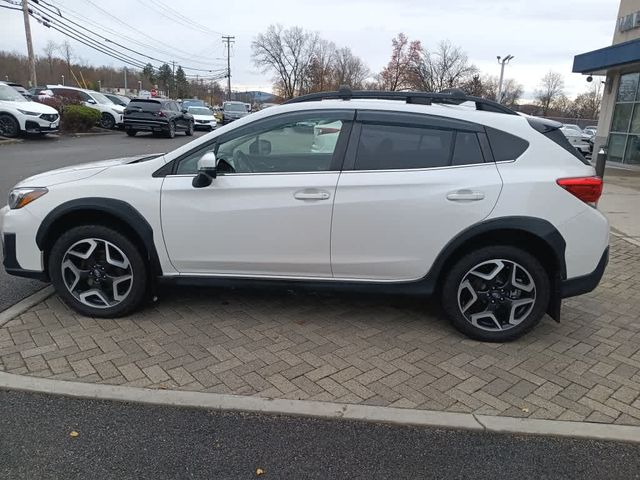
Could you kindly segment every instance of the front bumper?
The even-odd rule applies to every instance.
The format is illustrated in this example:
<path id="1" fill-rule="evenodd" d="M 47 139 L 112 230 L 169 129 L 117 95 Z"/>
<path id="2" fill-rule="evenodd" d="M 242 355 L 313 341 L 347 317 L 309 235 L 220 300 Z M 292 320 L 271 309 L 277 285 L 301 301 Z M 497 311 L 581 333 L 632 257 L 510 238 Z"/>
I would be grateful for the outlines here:
<path id="1" fill-rule="evenodd" d="M 11 275 L 40 280 L 45 282 L 49 280 L 46 272 L 42 271 L 28 270 L 21 267 L 17 259 L 16 248 L 16 234 L 12 233 L 2 233 L 3 265 L 7 273 Z"/>
<path id="2" fill-rule="evenodd" d="M 596 288 L 602 279 L 604 272 L 608 263 L 609 255 L 609 247 L 607 247 L 603 253 L 599 262 L 595 269 L 591 273 L 562 281 L 560 287 L 561 298 L 564 298 L 576 296 L 590 292 Z"/>
<path id="3" fill-rule="evenodd" d="M 206 128 L 215 129 L 217 125 L 216 121 L 196 120 L 194 123 L 194 128 Z"/>

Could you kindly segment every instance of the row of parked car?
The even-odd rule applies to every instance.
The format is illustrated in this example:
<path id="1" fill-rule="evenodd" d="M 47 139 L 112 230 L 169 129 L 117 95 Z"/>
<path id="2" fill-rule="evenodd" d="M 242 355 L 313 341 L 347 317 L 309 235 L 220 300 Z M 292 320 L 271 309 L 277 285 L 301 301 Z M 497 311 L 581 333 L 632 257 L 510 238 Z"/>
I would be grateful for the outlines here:
<path id="1" fill-rule="evenodd" d="M 15 137 L 21 134 L 44 134 L 57 132 L 60 124 L 60 116 L 57 110 L 46 103 L 57 98 L 70 99 L 100 112 L 99 126 L 107 129 L 120 128 L 125 130 L 128 135 L 133 136 L 144 131 L 174 137 L 176 132 L 184 132 L 190 136 L 195 129 L 213 130 L 219 124 L 225 124 L 247 115 L 251 110 L 250 105 L 242 102 L 229 101 L 224 103 L 222 107 L 210 107 L 202 100 L 196 99 L 174 100 L 163 98 L 129 98 L 125 96 L 62 85 L 48 85 L 27 90 L 19 84 L 7 82 L 0 82 L 0 135 L 7 137 Z"/>
<path id="2" fill-rule="evenodd" d="M 565 136 L 570 141 L 568 142 L 584 155 L 592 155 L 597 127 L 595 126 L 588 126 L 583 129 L 578 124 L 564 124 L 560 129 Z"/>

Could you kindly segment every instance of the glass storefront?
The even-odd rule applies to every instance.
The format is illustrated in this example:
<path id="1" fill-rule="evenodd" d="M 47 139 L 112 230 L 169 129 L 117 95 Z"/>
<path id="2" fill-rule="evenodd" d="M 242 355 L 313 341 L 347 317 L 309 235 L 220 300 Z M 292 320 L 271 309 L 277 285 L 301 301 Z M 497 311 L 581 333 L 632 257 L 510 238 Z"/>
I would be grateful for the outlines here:
<path id="1" fill-rule="evenodd" d="M 630 164 L 640 164 L 640 72 L 621 74 L 608 143 L 608 160 L 618 162 Z"/>

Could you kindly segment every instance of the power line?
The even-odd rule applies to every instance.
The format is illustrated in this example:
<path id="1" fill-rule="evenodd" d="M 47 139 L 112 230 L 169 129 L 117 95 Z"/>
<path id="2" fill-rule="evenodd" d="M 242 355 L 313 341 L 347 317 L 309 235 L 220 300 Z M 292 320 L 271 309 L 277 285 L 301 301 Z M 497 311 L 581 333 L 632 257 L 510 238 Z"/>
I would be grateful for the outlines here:
<path id="1" fill-rule="evenodd" d="M 151 37 L 144 32 L 128 24 L 112 14 L 106 10 L 105 10 L 91 0 L 84 0 L 88 3 L 106 15 L 127 28 L 138 33 L 138 34 L 150 39 L 155 42 L 159 43 L 187 55 L 191 54 L 190 52 L 186 52 L 177 48 L 155 39 Z M 191 70 L 199 70 L 194 68 L 188 68 Z M 171 56 L 178 57 L 176 54 Z"/>
<path id="2" fill-rule="evenodd" d="M 87 35 L 85 34 L 81 34 L 74 28 L 64 22 L 70 23 L 84 30 L 95 37 L 97 37 L 101 40 L 116 45 L 122 49 L 144 58 L 162 63 L 169 63 L 168 61 L 142 53 L 103 36 L 95 33 L 91 30 L 70 19 L 64 18 L 59 8 L 53 6 L 57 11 L 57 12 L 49 7 L 43 5 L 37 7 L 39 13 L 59 16 L 62 20 L 57 20 L 59 24 L 63 25 L 70 29 L 75 33 L 81 35 Z M 139 62 L 143 61 L 134 58 L 129 55 L 119 52 L 114 48 L 102 45 L 100 46 L 103 48 L 108 49 L 118 53 L 120 55 L 129 58 L 134 61 Z M 188 70 L 208 72 L 210 70 L 187 66 L 183 66 L 182 68 Z"/>
<path id="3" fill-rule="evenodd" d="M 222 35 L 222 33 L 211 29 L 185 16 L 179 12 L 173 9 L 159 0 L 154 0 L 153 4 L 147 3 L 149 0 L 139 0 L 137 1 L 149 8 L 154 12 L 182 26 L 184 26 L 201 31 L 202 33 L 209 34 Z"/>

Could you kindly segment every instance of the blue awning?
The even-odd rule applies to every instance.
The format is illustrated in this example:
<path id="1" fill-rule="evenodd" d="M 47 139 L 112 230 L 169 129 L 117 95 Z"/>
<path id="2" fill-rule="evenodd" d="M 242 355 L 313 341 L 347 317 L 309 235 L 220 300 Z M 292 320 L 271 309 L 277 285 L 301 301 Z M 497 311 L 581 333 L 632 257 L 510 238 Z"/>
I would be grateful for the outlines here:
<path id="1" fill-rule="evenodd" d="M 586 74 L 602 72 L 610 68 L 621 66 L 632 63 L 640 62 L 640 39 L 630 41 L 574 56 L 573 72 Z"/>

